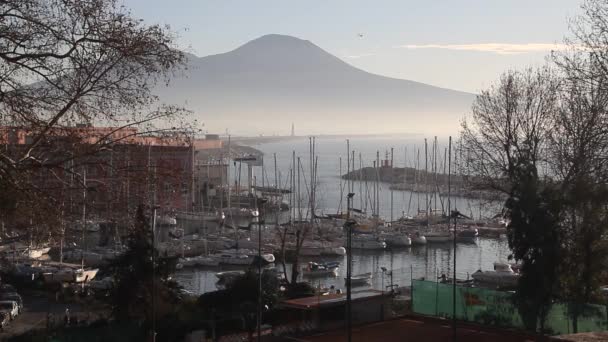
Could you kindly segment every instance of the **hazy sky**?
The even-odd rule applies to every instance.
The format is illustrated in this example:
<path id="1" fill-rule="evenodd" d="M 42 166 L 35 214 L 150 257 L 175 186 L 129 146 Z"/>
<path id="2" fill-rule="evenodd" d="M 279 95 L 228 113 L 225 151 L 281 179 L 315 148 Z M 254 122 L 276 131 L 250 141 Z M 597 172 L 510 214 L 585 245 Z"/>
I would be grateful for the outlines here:
<path id="1" fill-rule="evenodd" d="M 134 15 L 152 23 L 168 24 L 180 34 L 180 46 L 199 56 L 226 52 L 262 35 L 273 33 L 292 35 L 312 42 L 349 63 L 367 71 L 388 76 L 413 80 L 454 89 L 477 92 L 487 86 L 505 69 L 541 64 L 548 53 L 568 32 L 568 20 L 580 12 L 580 0 L 386 0 L 382 1 L 360 0 L 307 0 L 303 1 L 265 0 L 122 0 L 126 6 L 131 8 Z"/>

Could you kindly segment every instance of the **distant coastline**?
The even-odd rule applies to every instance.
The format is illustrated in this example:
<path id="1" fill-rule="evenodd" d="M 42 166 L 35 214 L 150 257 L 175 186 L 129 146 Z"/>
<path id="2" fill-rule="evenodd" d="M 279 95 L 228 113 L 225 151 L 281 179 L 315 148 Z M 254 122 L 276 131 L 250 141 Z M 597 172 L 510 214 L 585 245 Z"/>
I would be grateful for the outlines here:
<path id="1" fill-rule="evenodd" d="M 410 138 L 424 137 L 424 133 L 386 133 L 384 134 L 374 133 L 368 134 L 319 134 L 287 136 L 231 136 L 230 141 L 244 145 L 251 145 L 275 142 L 288 141 L 306 139 L 310 137 L 323 138 L 342 138 L 346 139 L 353 138 L 368 138 L 391 137 L 406 137 Z M 228 137 L 223 136 L 222 140 L 228 141 Z"/>

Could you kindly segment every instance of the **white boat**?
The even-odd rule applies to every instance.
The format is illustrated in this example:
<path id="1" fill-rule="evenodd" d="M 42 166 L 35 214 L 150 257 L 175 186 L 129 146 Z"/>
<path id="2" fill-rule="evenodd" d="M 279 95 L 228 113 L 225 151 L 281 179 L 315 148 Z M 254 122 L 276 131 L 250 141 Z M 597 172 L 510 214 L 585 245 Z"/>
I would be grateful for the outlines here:
<path id="1" fill-rule="evenodd" d="M 302 246 L 300 250 L 300 255 L 305 256 L 319 256 L 323 255 L 332 256 L 342 256 L 346 254 L 346 250 L 344 247 L 336 245 L 330 242 L 324 241 L 313 240 L 311 241 L 306 241 Z"/>
<path id="2" fill-rule="evenodd" d="M 30 258 L 35 259 L 41 258 L 41 257 L 49 252 L 51 248 L 49 247 L 43 247 L 41 248 L 28 248 L 27 252 L 27 256 Z"/>
<path id="3" fill-rule="evenodd" d="M 223 212 L 214 212 L 207 211 L 203 212 L 176 212 L 176 221 L 192 221 L 200 223 L 205 222 L 219 222 L 225 219 Z"/>
<path id="4" fill-rule="evenodd" d="M 410 237 L 404 234 L 403 234 L 395 232 L 393 233 L 385 233 L 381 235 L 381 236 L 389 247 L 407 247 L 412 245 L 412 241 Z"/>
<path id="5" fill-rule="evenodd" d="M 219 265 L 219 261 L 217 258 L 209 256 L 196 256 L 198 257 L 180 258 L 178 261 L 178 265 L 181 265 L 183 267 L 213 267 Z"/>
<path id="6" fill-rule="evenodd" d="M 352 236 L 351 242 L 353 249 L 366 249 L 370 250 L 385 249 L 386 247 L 386 243 L 372 235 L 368 234 L 360 234 Z"/>
<path id="7" fill-rule="evenodd" d="M 321 255 L 336 256 L 342 256 L 346 255 L 346 250 L 345 248 L 340 246 L 341 247 L 323 247 L 321 251 Z"/>
<path id="8" fill-rule="evenodd" d="M 367 273 L 351 276 L 351 286 L 361 286 L 370 285 L 372 280 L 372 273 L 370 272 L 371 273 Z M 345 277 L 345 285 L 347 280 Z"/>
<path id="9" fill-rule="evenodd" d="M 55 283 L 72 282 L 79 283 L 86 282 L 90 281 L 94 279 L 99 269 L 75 269 L 67 267 L 63 268 L 59 268 L 52 270 L 48 270 L 42 274 L 43 278 L 46 283 Z"/>
<path id="10" fill-rule="evenodd" d="M 339 263 L 323 263 L 309 262 L 308 265 L 303 267 L 301 272 L 303 276 L 307 277 L 328 276 L 336 276 L 339 267 Z"/>
<path id="11" fill-rule="evenodd" d="M 100 248 L 96 248 L 90 251 L 86 251 L 79 249 L 75 249 L 63 252 L 63 261 L 77 263 L 84 262 L 85 265 L 92 266 L 97 266 L 104 265 L 110 262 L 121 255 L 123 253 L 116 250 L 110 249 Z"/>
<path id="12" fill-rule="evenodd" d="M 447 242 L 452 241 L 452 234 L 448 232 L 429 232 L 424 234 L 425 238 L 428 243 L 443 243 Z"/>
<path id="13" fill-rule="evenodd" d="M 253 209 L 243 208 L 238 208 L 234 207 L 232 208 L 224 208 L 223 211 L 225 216 L 228 216 L 234 218 L 256 218 L 259 216 L 259 212 L 257 210 Z"/>
<path id="14" fill-rule="evenodd" d="M 218 260 L 220 264 L 233 265 L 251 265 L 254 259 L 254 258 L 250 256 L 247 250 L 237 250 L 233 249 L 231 250 L 227 250 L 221 251 L 211 256 L 212 257 Z"/>
<path id="15" fill-rule="evenodd" d="M 87 282 L 93 280 L 98 272 L 100 270 L 96 269 L 79 269 L 74 271 L 74 277 L 75 275 L 74 281 L 77 283 Z"/>
<path id="16" fill-rule="evenodd" d="M 177 225 L 177 221 L 175 217 L 172 217 L 168 215 L 158 215 L 157 214 L 155 223 L 157 227 L 164 226 L 175 226 Z"/>
<path id="17" fill-rule="evenodd" d="M 411 235 L 412 244 L 415 245 L 425 245 L 427 244 L 427 240 L 426 237 L 418 232 L 416 232 L 412 237 Z"/>
<path id="18" fill-rule="evenodd" d="M 302 246 L 300 249 L 300 253 L 298 253 L 302 256 L 321 256 L 322 254 L 323 248 L 319 246 Z"/>
<path id="19" fill-rule="evenodd" d="M 494 271 L 483 271 L 479 270 L 471 275 L 473 279 L 479 282 L 493 285 L 508 286 L 515 286 L 520 276 L 520 274 L 514 272 L 510 264 L 506 263 L 494 263 Z"/>
<path id="20" fill-rule="evenodd" d="M 274 263 L 276 259 L 275 258 L 274 254 L 270 253 L 262 253 L 261 255 L 263 260 L 264 260 L 269 263 Z"/>
<path id="21" fill-rule="evenodd" d="M 476 242 L 478 235 L 478 229 L 474 228 L 470 228 L 468 229 L 464 229 L 457 232 L 457 238 L 456 236 L 457 241 L 461 242 L 472 243 Z"/>

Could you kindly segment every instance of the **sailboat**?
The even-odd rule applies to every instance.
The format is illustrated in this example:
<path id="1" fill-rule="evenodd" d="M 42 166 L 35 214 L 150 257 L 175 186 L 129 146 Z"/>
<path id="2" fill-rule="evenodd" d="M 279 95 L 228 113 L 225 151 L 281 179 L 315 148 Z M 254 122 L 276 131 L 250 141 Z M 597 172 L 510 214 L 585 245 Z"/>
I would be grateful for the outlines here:
<path id="1" fill-rule="evenodd" d="M 356 275 L 351 276 L 351 286 L 363 286 L 370 285 L 372 280 L 372 273 L 370 272 L 368 273 L 367 273 Z M 345 278 L 345 285 L 347 282 L 347 278 Z"/>

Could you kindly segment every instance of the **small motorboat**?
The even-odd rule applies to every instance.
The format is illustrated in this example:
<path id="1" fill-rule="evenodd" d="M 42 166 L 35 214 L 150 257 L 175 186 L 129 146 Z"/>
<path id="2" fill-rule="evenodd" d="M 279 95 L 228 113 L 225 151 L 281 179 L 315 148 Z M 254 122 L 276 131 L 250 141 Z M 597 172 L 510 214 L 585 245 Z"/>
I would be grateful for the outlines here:
<path id="1" fill-rule="evenodd" d="M 370 285 L 372 280 L 372 273 L 370 272 L 368 273 L 367 273 L 351 276 L 351 286 L 363 286 Z M 345 285 L 347 281 L 347 278 L 345 278 Z"/>
<path id="2" fill-rule="evenodd" d="M 493 285 L 504 286 L 515 286 L 521 274 L 516 273 L 512 268 L 510 264 L 506 263 L 494 263 L 494 271 L 483 271 L 479 270 L 471 275 L 473 279 L 479 282 Z"/>
<path id="3" fill-rule="evenodd" d="M 411 237 L 412 245 L 425 245 L 427 244 L 427 240 L 426 237 L 418 232 L 417 232 L 412 236 Z"/>
<path id="4" fill-rule="evenodd" d="M 309 262 L 308 265 L 302 268 L 302 272 L 303 276 L 311 277 L 322 276 L 336 276 L 339 266 L 338 262 L 319 263 L 313 262 Z"/>
<path id="5" fill-rule="evenodd" d="M 460 242 L 471 243 L 475 243 L 479 234 L 478 233 L 478 229 L 474 228 L 468 228 L 470 229 L 466 229 L 458 231 L 456 237 L 457 241 Z"/>

